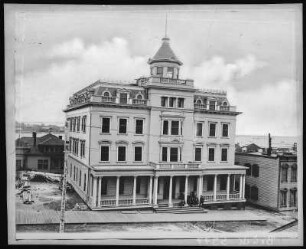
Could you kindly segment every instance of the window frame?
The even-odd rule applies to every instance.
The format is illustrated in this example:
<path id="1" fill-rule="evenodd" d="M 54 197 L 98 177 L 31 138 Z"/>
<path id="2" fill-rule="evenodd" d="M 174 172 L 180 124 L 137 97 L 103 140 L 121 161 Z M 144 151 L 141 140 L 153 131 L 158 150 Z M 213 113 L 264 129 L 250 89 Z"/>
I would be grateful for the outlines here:
<path id="1" fill-rule="evenodd" d="M 230 124 L 228 123 L 222 123 L 222 138 L 229 138 L 229 130 Z M 227 126 L 227 134 L 225 137 L 224 134 L 224 126 Z"/>
<path id="2" fill-rule="evenodd" d="M 169 162 L 179 162 L 179 147 L 169 147 L 169 151 L 170 149 L 169 154 Z M 172 155 L 173 157 L 172 152 L 173 149 L 176 149 L 177 150 L 176 157 L 176 161 L 172 161 Z"/>
<path id="3" fill-rule="evenodd" d="M 217 135 L 217 122 L 210 122 L 208 123 L 209 125 L 209 131 L 208 129 L 209 135 L 208 133 L 209 136 L 207 137 L 216 138 L 217 137 L 216 133 Z M 214 131 L 214 135 L 211 135 L 211 126 L 214 125 L 215 127 Z"/>
<path id="4" fill-rule="evenodd" d="M 127 162 L 127 145 L 119 144 L 117 147 L 117 162 L 120 163 Z M 119 160 L 120 152 L 120 148 L 125 148 L 125 152 L 124 157 L 125 155 L 125 160 Z"/>
<path id="5" fill-rule="evenodd" d="M 128 131 L 127 127 L 128 129 L 128 118 L 118 118 L 118 134 L 123 135 L 127 135 L 128 134 L 127 129 Z M 125 128 L 125 132 L 120 132 L 121 126 L 120 121 L 122 120 L 126 120 Z"/>
<path id="6" fill-rule="evenodd" d="M 204 122 L 196 122 L 196 137 L 203 137 L 203 132 Z M 199 128 L 198 130 L 198 125 L 201 125 L 201 135 L 198 135 Z"/>
<path id="7" fill-rule="evenodd" d="M 120 92 L 119 95 L 119 104 L 128 104 L 129 94 L 130 93 L 124 92 Z M 127 95 L 126 96 L 126 102 L 122 102 L 123 98 L 125 101 L 125 98 L 120 97 L 123 95 Z"/>
<path id="8" fill-rule="evenodd" d="M 141 145 L 135 145 L 134 148 L 134 162 L 141 163 L 139 162 L 143 162 L 143 146 Z M 141 150 L 141 155 L 140 153 L 141 156 L 141 160 L 136 160 L 136 148 L 140 148 Z"/>
<path id="9" fill-rule="evenodd" d="M 194 161 L 197 162 L 202 162 L 202 147 L 200 146 L 195 146 L 194 151 Z M 197 150 L 200 150 L 200 154 L 199 157 L 200 155 L 200 160 L 197 160 Z"/>
<path id="10" fill-rule="evenodd" d="M 214 147 L 208 147 L 208 162 L 215 162 L 215 154 L 216 148 Z M 210 151 L 212 148 L 214 152 L 213 153 L 213 160 L 210 160 Z"/>
<path id="11" fill-rule="evenodd" d="M 110 134 L 111 132 L 111 117 L 106 116 L 102 116 L 101 119 L 101 134 Z M 109 121 L 108 128 L 108 132 L 105 132 L 103 131 L 104 119 L 108 119 Z"/>
<path id="12" fill-rule="evenodd" d="M 135 135 L 144 135 L 144 119 L 142 118 L 136 118 L 135 121 Z M 137 133 L 137 122 L 140 121 L 142 122 L 141 129 L 141 133 Z"/>
<path id="13" fill-rule="evenodd" d="M 179 97 L 177 99 L 177 108 L 184 108 L 184 106 L 185 98 Z"/>
<path id="14" fill-rule="evenodd" d="M 228 162 L 228 152 L 229 148 L 227 147 L 221 147 L 221 162 Z M 226 160 L 223 160 L 223 151 L 226 151 Z"/>
<path id="15" fill-rule="evenodd" d="M 107 163 L 105 162 L 110 162 L 110 145 L 108 144 L 101 144 L 100 147 L 100 162 Z M 108 160 L 102 160 L 102 147 L 107 147 L 108 149 Z"/>

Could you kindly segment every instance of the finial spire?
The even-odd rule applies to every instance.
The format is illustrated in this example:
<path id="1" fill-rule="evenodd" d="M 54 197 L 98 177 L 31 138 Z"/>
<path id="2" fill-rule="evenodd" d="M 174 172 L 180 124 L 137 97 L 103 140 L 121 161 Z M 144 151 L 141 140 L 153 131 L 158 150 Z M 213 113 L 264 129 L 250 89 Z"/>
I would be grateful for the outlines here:
<path id="1" fill-rule="evenodd" d="M 167 14 L 166 12 L 166 16 L 165 29 L 165 38 L 167 38 Z"/>

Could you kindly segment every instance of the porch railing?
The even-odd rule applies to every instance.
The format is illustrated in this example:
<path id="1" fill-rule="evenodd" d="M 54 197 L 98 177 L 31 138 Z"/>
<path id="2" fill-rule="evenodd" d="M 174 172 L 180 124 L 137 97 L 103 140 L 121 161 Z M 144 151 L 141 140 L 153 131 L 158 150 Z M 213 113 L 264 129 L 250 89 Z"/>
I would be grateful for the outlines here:
<path id="1" fill-rule="evenodd" d="M 217 193 L 216 197 L 216 201 L 222 201 L 227 200 L 227 194 L 219 194 Z M 213 194 L 208 194 L 210 195 L 203 195 L 204 199 L 204 203 L 205 201 L 208 202 L 212 202 L 214 201 L 214 197 Z M 234 193 L 236 194 L 229 194 L 229 199 L 232 200 L 239 200 L 241 199 L 239 193 Z"/>
<path id="2" fill-rule="evenodd" d="M 115 207 L 116 205 L 116 199 L 105 199 L 100 201 L 100 206 L 103 207 L 110 207 L 108 206 Z M 133 204 L 133 199 L 131 198 L 127 198 L 123 199 L 119 199 L 118 204 L 118 206 L 132 206 Z M 148 198 L 136 198 L 136 205 L 140 205 L 149 204 L 149 202 Z"/>

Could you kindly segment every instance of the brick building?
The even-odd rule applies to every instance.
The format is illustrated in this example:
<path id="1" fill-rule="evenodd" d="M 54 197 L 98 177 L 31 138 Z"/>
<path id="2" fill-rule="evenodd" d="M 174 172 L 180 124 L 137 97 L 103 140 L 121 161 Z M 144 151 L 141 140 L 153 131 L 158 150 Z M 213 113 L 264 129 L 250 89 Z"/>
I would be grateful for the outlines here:
<path id="1" fill-rule="evenodd" d="M 205 199 L 205 205 L 216 206 L 236 206 L 240 208 L 245 204 L 244 193 L 245 167 L 234 165 L 236 117 L 239 113 L 234 106 L 230 106 L 225 91 L 203 90 L 195 89 L 193 80 L 179 78 L 182 63 L 170 48 L 169 38 L 162 38 L 162 45 L 153 58 L 148 61 L 151 76 L 138 78 L 135 83 L 123 84 L 98 81 L 73 94 L 65 111 L 67 120 L 66 140 L 69 140 L 69 151 L 67 155 L 68 180 L 80 195 L 92 209 L 108 209 L 157 207 L 162 204 L 173 207 L 182 199 L 186 202 L 193 191 L 199 198 L 202 194 Z"/>
<path id="2" fill-rule="evenodd" d="M 246 174 L 245 197 L 249 203 L 255 204 L 272 210 L 281 211 L 292 210 L 297 209 L 297 155 L 272 155 L 270 156 L 266 155 L 242 153 L 235 153 L 235 164 L 243 165 L 248 167 Z"/>
<path id="3" fill-rule="evenodd" d="M 36 132 L 33 132 L 32 137 L 21 137 L 16 140 L 16 170 L 32 170 L 45 172 L 56 173 L 63 173 L 64 159 L 64 142 L 62 139 L 62 135 L 58 137 L 50 133 L 46 135 L 41 137 L 37 137 Z"/>

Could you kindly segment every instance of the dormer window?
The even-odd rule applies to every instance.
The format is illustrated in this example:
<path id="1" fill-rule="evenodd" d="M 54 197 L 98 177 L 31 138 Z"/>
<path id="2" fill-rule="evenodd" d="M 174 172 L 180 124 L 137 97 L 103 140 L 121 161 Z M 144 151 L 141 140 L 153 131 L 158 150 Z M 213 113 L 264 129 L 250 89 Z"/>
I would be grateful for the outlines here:
<path id="1" fill-rule="evenodd" d="M 136 97 L 136 99 L 141 100 L 143 99 L 143 96 L 140 94 L 139 93 Z"/>
<path id="2" fill-rule="evenodd" d="M 108 92 L 104 92 L 103 96 L 106 97 L 110 97 L 110 93 Z"/>
<path id="3" fill-rule="evenodd" d="M 201 105 L 202 104 L 202 100 L 201 99 L 197 99 L 196 101 L 196 105 L 197 104 Z"/>
<path id="4" fill-rule="evenodd" d="M 120 93 L 120 103 L 123 104 L 127 104 L 127 93 Z"/>

